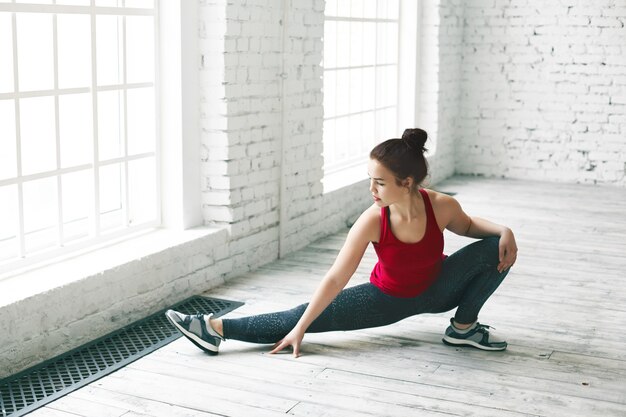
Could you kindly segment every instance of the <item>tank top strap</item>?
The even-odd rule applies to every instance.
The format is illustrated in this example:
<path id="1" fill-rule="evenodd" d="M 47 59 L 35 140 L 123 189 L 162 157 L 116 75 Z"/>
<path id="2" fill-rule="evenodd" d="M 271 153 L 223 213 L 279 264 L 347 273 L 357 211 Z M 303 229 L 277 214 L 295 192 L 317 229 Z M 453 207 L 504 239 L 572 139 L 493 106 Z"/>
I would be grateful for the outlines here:
<path id="1" fill-rule="evenodd" d="M 380 229 L 379 244 L 383 242 L 386 238 L 387 237 L 387 233 L 390 227 L 389 222 L 389 208 L 387 207 L 381 207 L 380 216 Z"/>
<path id="2" fill-rule="evenodd" d="M 438 231 L 440 226 L 438 226 L 430 198 L 427 191 L 421 188 L 417 191 L 419 191 L 423 198 L 425 206 L 427 218 L 427 224 L 434 226 Z"/>

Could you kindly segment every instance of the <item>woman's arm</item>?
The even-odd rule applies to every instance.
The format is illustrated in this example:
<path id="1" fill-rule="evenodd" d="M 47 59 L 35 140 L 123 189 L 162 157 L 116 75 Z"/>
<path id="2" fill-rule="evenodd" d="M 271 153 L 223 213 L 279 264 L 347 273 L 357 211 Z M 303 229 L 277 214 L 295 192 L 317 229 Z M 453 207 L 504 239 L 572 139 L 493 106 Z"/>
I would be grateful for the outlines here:
<path id="1" fill-rule="evenodd" d="M 295 358 L 299 356 L 301 342 L 308 327 L 326 308 L 346 285 L 356 270 L 370 241 L 379 239 L 375 235 L 378 227 L 380 208 L 373 206 L 362 214 L 349 231 L 347 238 L 334 263 L 322 280 L 312 297 L 307 308 L 296 325 L 287 336 L 275 344 L 271 353 L 276 353 L 288 346 L 292 346 Z"/>
<path id="2" fill-rule="evenodd" d="M 518 250 L 513 232 L 510 228 L 492 222 L 481 218 L 468 216 L 463 210 L 457 200 L 452 197 L 442 194 L 438 194 L 437 198 L 444 222 L 446 228 L 456 234 L 473 238 L 484 238 L 494 236 L 500 236 L 499 251 L 499 264 L 497 268 L 499 273 L 511 267 L 515 263 Z"/>

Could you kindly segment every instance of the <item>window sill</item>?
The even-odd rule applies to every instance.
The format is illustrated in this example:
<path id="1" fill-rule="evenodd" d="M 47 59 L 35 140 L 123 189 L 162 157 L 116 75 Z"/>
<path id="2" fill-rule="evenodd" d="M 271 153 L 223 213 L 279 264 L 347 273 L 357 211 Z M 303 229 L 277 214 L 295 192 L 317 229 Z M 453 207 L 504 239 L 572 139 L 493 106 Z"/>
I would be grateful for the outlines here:
<path id="1" fill-rule="evenodd" d="M 363 163 L 325 175 L 322 180 L 323 188 L 323 193 L 326 194 L 346 187 L 367 179 L 367 161 L 364 161 Z"/>
<path id="2" fill-rule="evenodd" d="M 78 252 L 50 261 L 0 275 L 0 308 L 68 284 L 136 262 L 140 262 L 144 258 L 198 239 L 202 239 L 212 235 L 224 234 L 223 241 L 227 239 L 227 231 L 222 229 L 205 227 L 200 227 L 181 231 L 176 231 L 165 229 L 152 229 L 115 241 L 110 241 L 103 245 Z"/>

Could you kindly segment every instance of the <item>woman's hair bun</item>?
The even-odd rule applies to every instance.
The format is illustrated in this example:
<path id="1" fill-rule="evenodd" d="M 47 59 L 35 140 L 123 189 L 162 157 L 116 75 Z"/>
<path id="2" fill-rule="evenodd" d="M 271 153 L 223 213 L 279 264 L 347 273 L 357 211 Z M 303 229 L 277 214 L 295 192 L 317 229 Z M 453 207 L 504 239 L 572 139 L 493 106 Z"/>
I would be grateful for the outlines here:
<path id="1" fill-rule="evenodd" d="M 414 149 L 422 152 L 426 151 L 425 145 L 427 138 L 427 132 L 421 129 L 417 128 L 410 128 L 405 130 L 402 136 L 402 140 L 406 141 L 409 146 Z"/>

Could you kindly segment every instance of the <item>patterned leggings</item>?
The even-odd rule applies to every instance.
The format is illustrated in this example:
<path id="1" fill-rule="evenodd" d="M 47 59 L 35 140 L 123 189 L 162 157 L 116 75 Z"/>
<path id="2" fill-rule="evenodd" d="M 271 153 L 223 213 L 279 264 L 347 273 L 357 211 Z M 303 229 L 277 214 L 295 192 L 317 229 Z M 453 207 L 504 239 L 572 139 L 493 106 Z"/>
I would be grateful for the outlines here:
<path id="1" fill-rule="evenodd" d="M 459 250 L 444 260 L 441 272 L 435 283 L 425 292 L 413 298 L 403 298 L 387 295 L 370 283 L 366 283 L 344 289 L 308 328 L 307 333 L 354 330 L 388 325 L 408 317 L 424 313 L 442 313 L 458 307 L 455 316 L 455 321 L 459 323 L 470 323 L 475 321 L 483 305 L 500 284 L 509 271 L 497 272 L 499 238 L 493 237 L 477 241 Z M 308 302 L 286 311 L 258 315 L 235 319 L 223 319 L 224 338 L 256 343 L 274 343 L 280 340 L 292 330 L 306 309 Z"/>

